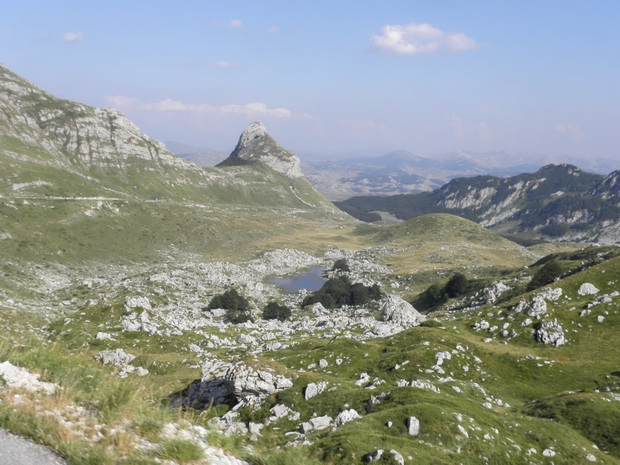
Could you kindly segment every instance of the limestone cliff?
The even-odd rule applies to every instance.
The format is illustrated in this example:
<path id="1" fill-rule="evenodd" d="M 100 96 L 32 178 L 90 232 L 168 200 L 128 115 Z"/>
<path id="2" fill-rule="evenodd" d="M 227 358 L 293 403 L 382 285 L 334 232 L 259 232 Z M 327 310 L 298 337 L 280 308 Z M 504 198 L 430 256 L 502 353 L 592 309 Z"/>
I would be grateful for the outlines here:
<path id="1" fill-rule="evenodd" d="M 303 177 L 300 167 L 300 161 L 297 156 L 281 147 L 277 143 L 267 132 L 262 123 L 255 122 L 250 124 L 246 130 L 242 133 L 235 148 L 229 157 L 217 166 L 227 166 L 251 164 L 258 163 L 263 164 L 280 173 L 290 178 L 299 178 Z"/>

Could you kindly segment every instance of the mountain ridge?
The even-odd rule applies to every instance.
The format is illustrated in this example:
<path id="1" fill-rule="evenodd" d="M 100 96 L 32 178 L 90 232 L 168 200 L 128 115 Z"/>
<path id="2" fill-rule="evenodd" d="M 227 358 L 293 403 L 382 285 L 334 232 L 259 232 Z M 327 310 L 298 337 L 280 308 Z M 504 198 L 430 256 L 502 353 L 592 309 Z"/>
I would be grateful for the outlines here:
<path id="1" fill-rule="evenodd" d="M 457 178 L 430 192 L 381 197 L 356 197 L 335 204 L 359 219 L 370 221 L 380 221 L 377 211 L 388 212 L 403 220 L 430 213 L 451 213 L 477 222 L 496 231 L 515 236 L 545 238 L 588 242 L 619 243 L 616 231 L 620 222 L 620 205 L 617 201 L 620 171 L 613 172 L 606 176 L 589 173 L 569 164 L 551 165 L 542 166 L 536 173 L 525 173 L 507 178 L 484 176 Z"/>

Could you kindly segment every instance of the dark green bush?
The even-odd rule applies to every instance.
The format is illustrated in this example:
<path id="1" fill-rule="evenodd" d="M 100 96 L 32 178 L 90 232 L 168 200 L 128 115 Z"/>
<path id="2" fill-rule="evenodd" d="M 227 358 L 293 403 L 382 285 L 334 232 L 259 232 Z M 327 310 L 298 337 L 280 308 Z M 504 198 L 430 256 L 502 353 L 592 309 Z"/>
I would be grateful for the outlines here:
<path id="1" fill-rule="evenodd" d="M 372 300 L 380 299 L 383 295 L 378 285 L 366 286 L 360 283 L 352 284 L 349 278 L 345 276 L 341 276 L 331 279 L 326 282 L 320 290 L 306 297 L 301 306 L 311 305 L 317 303 L 321 303 L 324 307 L 329 309 L 342 307 L 344 305 L 363 305 Z"/>
<path id="2" fill-rule="evenodd" d="M 530 291 L 554 282 L 558 278 L 560 277 L 563 271 L 559 263 L 555 260 L 552 260 L 547 263 L 535 273 L 528 285 L 526 290 Z"/>
<path id="3" fill-rule="evenodd" d="M 279 304 L 273 300 L 267 304 L 263 311 L 262 318 L 266 320 L 275 319 L 280 321 L 284 321 L 288 319 L 292 315 L 291 309 L 287 306 Z"/>
<path id="4" fill-rule="evenodd" d="M 342 258 L 337 260 L 336 260 L 332 268 L 332 271 L 338 271 L 349 272 L 350 268 L 346 259 Z"/>
<path id="5" fill-rule="evenodd" d="M 449 280 L 444 287 L 444 292 L 449 298 L 453 298 L 458 297 L 464 294 L 469 286 L 469 281 L 463 273 L 455 273 Z"/>
<path id="6" fill-rule="evenodd" d="M 214 296 L 209 304 L 208 309 L 214 309 L 219 308 L 229 310 L 248 310 L 249 306 L 249 302 L 234 289 L 229 289 L 222 294 Z"/>
<path id="7" fill-rule="evenodd" d="M 235 324 L 243 323 L 252 319 L 249 309 L 249 303 L 247 299 L 240 295 L 238 293 L 235 289 L 229 289 L 222 294 L 214 296 L 207 308 L 210 310 L 212 309 L 221 308 L 227 310 L 225 317 L 225 321 Z"/>

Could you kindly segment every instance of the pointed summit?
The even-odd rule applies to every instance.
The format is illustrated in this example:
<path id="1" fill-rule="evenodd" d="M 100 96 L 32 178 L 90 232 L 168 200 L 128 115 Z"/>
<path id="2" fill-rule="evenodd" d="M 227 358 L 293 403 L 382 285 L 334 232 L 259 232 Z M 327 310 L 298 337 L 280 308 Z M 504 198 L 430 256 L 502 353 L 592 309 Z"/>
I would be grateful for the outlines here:
<path id="1" fill-rule="evenodd" d="M 255 122 L 249 125 L 239 138 L 237 145 L 229 157 L 217 166 L 229 166 L 261 163 L 286 176 L 292 178 L 298 178 L 303 177 L 300 167 L 300 161 L 297 156 L 281 147 L 277 143 L 267 132 L 263 124 Z"/>

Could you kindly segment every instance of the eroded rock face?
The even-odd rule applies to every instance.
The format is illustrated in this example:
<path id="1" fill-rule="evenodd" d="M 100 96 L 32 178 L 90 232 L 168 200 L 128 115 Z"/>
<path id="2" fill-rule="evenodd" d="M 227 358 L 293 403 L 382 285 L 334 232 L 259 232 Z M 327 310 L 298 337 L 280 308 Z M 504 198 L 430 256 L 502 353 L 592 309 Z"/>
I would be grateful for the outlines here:
<path id="1" fill-rule="evenodd" d="M 417 311 L 412 305 L 396 295 L 389 295 L 384 301 L 381 307 L 381 317 L 382 321 L 392 323 L 400 326 L 406 328 L 417 326 L 427 318 Z"/>

